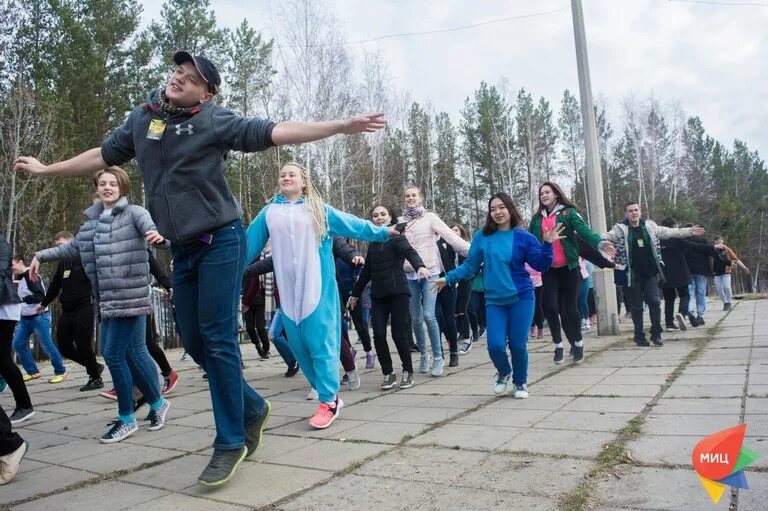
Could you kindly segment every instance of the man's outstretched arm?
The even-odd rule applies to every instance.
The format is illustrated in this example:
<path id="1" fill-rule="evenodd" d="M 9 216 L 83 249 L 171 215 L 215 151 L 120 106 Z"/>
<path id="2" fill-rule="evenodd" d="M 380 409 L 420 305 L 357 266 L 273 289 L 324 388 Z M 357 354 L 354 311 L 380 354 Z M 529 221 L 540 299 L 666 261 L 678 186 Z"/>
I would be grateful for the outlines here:
<path id="1" fill-rule="evenodd" d="M 278 146 L 310 142 L 330 137 L 334 135 L 341 134 L 372 133 L 387 126 L 383 113 L 356 116 L 343 120 L 316 122 L 304 122 L 286 121 L 278 123 L 273 129 L 271 136 L 273 143 Z"/>
<path id="2" fill-rule="evenodd" d="M 67 176 L 73 176 L 90 175 L 97 171 L 108 167 L 109 165 L 103 160 L 100 146 L 86 151 L 70 159 L 49 165 L 45 165 L 35 158 L 28 156 L 22 156 L 16 159 L 13 167 L 15 171 L 21 171 L 26 172 L 32 175 Z"/>

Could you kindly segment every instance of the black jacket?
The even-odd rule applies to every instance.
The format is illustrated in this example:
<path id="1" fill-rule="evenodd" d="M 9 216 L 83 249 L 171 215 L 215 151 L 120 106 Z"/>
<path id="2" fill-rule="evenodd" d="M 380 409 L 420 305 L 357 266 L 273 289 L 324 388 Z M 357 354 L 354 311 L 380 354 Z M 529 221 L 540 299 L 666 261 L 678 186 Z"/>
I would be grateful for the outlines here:
<path id="1" fill-rule="evenodd" d="M 690 274 L 695 272 L 690 271 L 687 261 L 691 255 L 697 258 L 702 258 L 707 261 L 708 267 L 708 255 L 714 254 L 714 246 L 709 244 L 694 241 L 684 238 L 671 238 L 667 239 L 660 239 L 660 245 L 661 255 L 663 263 L 664 283 L 662 287 L 667 288 L 676 288 L 687 286 L 689 282 Z"/>
<path id="2" fill-rule="evenodd" d="M 710 272 L 710 255 L 713 254 L 712 251 L 708 252 L 703 252 L 695 250 L 685 250 L 686 261 L 690 274 L 709 276 Z M 701 244 L 708 245 L 707 241 L 702 236 L 692 236 L 687 238 L 688 241 Z"/>
<path id="3" fill-rule="evenodd" d="M 444 274 L 456 268 L 456 253 L 450 244 L 446 242 L 443 238 L 439 238 L 437 242 L 438 247 L 440 256 L 442 262 L 443 270 Z"/>
<path id="4" fill-rule="evenodd" d="M 42 307 L 47 307 L 58 295 L 63 312 L 72 312 L 84 306 L 89 306 L 93 303 L 92 292 L 92 285 L 83 267 L 80 258 L 70 261 L 63 261 L 59 262 L 55 273 L 51 281 L 45 297 L 41 303 Z"/>
<path id="5" fill-rule="evenodd" d="M 149 260 L 150 274 L 155 278 L 159 285 L 165 289 L 166 291 L 170 291 L 172 287 L 172 282 L 168 274 L 157 260 L 152 253 L 152 251 L 148 249 L 149 255 Z"/>
<path id="6" fill-rule="evenodd" d="M 12 304 L 16 304 L 21 302 L 14 284 L 13 285 L 12 264 L 12 257 L 10 245 L 4 237 L 0 234 L 0 305 Z"/>
<path id="7" fill-rule="evenodd" d="M 407 259 L 414 269 L 418 269 L 425 266 L 417 252 L 410 244 L 405 236 L 396 236 L 385 242 L 373 242 L 369 244 L 366 260 L 361 273 L 353 288 L 351 296 L 360 297 L 366 285 L 371 281 L 371 298 L 376 299 L 382 299 L 392 296 L 404 294 L 410 296 L 408 281 L 403 266 L 404 260 Z"/>

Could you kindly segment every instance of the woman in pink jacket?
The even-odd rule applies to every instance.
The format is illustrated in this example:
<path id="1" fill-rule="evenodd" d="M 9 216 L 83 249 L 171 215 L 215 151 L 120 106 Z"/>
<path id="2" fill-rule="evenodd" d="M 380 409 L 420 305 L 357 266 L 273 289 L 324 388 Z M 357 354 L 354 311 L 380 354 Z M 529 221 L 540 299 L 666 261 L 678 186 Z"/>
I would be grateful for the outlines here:
<path id="1" fill-rule="evenodd" d="M 406 223 L 405 235 L 410 243 L 420 256 L 432 276 L 428 279 L 420 279 L 418 275 L 406 260 L 404 266 L 411 291 L 410 308 L 413 329 L 421 356 L 419 370 L 422 374 L 430 371 L 430 358 L 427 350 L 423 324 L 426 323 L 432 350 L 431 376 L 442 376 L 444 365 L 439 328 L 435 313 L 437 291 L 430 286 L 431 281 L 436 280 L 444 273 L 438 251 L 437 240 L 441 237 L 452 246 L 455 251 L 465 258 L 468 254 L 470 244 L 457 235 L 434 213 L 425 209 L 419 187 L 409 186 L 404 191 L 404 214 L 399 220 Z"/>

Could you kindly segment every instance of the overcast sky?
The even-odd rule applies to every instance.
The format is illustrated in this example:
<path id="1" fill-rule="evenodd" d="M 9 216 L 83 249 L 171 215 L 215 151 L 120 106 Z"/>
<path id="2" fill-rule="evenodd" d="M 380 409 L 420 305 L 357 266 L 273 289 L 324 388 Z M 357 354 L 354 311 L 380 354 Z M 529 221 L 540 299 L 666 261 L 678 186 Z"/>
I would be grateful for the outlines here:
<path id="1" fill-rule="evenodd" d="M 699 115 L 709 133 L 730 147 L 734 138 L 743 139 L 765 159 L 768 149 L 768 0 L 712 0 L 690 1 L 647 0 L 584 0 L 586 29 L 593 90 L 603 98 L 614 122 L 627 93 L 643 99 L 652 94 L 664 103 L 679 102 L 688 115 Z M 363 48 L 382 51 L 397 90 L 408 91 L 415 101 L 431 102 L 436 110 L 446 110 L 456 118 L 464 100 L 484 81 L 496 84 L 505 76 L 514 90 L 524 87 L 536 96 L 544 95 L 557 111 L 563 89 L 568 88 L 578 95 L 570 1 L 563 0 L 327 0 L 327 5 L 334 12 L 348 41 L 366 40 L 394 33 L 440 30 L 509 17 L 526 16 L 552 11 L 556 12 L 451 32 L 405 37 L 397 37 L 348 46 L 354 58 L 359 57 Z M 273 36 L 272 18 L 280 0 L 210 0 L 220 23 L 233 28 L 246 16 L 253 27 Z M 159 16 L 160 2 L 141 0 L 144 5 L 143 22 Z M 714 2 L 739 5 L 714 5 L 708 2 Z"/>

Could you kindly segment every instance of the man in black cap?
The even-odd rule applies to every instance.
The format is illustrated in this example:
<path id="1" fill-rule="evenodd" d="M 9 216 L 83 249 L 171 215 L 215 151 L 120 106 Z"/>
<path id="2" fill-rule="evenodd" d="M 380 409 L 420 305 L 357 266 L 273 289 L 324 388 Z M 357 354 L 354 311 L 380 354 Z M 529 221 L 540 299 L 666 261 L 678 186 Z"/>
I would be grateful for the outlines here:
<path id="1" fill-rule="evenodd" d="M 282 145 L 310 142 L 335 135 L 373 132 L 385 126 L 382 113 L 326 122 L 273 122 L 262 118 L 240 116 L 216 103 L 215 98 L 221 87 L 221 78 L 214 64 L 207 58 L 180 51 L 172 57 L 177 66 L 164 89 L 151 92 L 147 102 L 135 108 L 122 126 L 113 132 L 102 145 L 63 162 L 46 165 L 31 157 L 19 157 L 14 164 L 14 169 L 36 175 L 82 176 L 136 158 L 143 179 L 147 206 L 161 234 L 172 242 L 174 302 L 181 334 L 186 350 L 208 374 L 217 434 L 211 460 L 198 479 L 199 484 L 210 487 L 224 484 L 233 476 L 239 464 L 259 447 L 271 406 L 244 381 L 242 374 L 238 341 L 238 301 L 245 262 L 246 245 L 241 208 L 226 182 L 225 161 L 228 151 L 255 152 Z"/>

